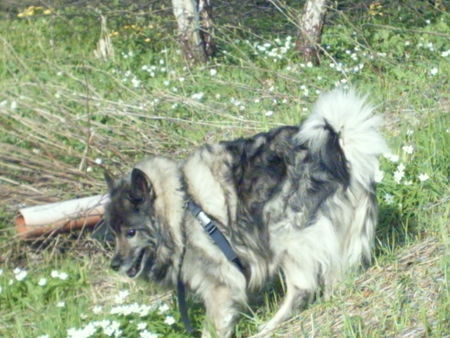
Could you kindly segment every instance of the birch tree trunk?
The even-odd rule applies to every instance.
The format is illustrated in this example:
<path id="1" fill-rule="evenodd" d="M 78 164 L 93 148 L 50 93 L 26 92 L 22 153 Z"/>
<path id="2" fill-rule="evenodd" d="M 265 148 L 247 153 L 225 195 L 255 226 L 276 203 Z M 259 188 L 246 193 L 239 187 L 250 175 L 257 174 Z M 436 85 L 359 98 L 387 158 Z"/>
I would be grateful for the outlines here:
<path id="1" fill-rule="evenodd" d="M 327 0 L 307 0 L 304 7 L 303 12 L 299 21 L 299 32 L 296 47 L 300 54 L 306 61 L 310 61 L 318 65 L 320 60 L 318 46 L 320 43 L 323 25 L 327 7 Z"/>
<path id="2" fill-rule="evenodd" d="M 172 0 L 173 10 L 177 22 L 178 28 L 179 40 L 181 44 L 183 53 L 189 63 L 193 63 L 206 62 L 210 56 L 214 54 L 215 46 L 212 37 L 212 31 L 213 27 L 212 18 L 212 8 L 210 0 Z"/>

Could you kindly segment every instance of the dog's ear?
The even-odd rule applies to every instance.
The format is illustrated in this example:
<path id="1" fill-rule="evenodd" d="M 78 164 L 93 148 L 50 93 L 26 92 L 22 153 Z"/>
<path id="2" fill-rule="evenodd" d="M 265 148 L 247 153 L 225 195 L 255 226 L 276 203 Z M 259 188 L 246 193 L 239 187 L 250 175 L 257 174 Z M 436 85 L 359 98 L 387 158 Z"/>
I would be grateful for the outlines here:
<path id="1" fill-rule="evenodd" d="M 130 198 L 133 203 L 136 204 L 143 202 L 146 200 L 150 200 L 154 199 L 154 190 L 152 185 L 146 174 L 141 170 L 137 168 L 133 168 L 131 175 L 131 185 Z"/>
<path id="2" fill-rule="evenodd" d="M 104 178 L 107 185 L 109 191 L 113 191 L 112 190 L 114 186 L 114 179 L 110 173 L 107 169 L 104 169 Z"/>

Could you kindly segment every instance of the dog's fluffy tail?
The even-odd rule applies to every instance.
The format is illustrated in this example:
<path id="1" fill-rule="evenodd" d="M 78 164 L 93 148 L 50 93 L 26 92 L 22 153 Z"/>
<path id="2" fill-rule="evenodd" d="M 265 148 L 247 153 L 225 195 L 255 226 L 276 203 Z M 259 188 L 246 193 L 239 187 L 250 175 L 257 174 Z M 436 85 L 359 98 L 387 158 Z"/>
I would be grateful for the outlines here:
<path id="1" fill-rule="evenodd" d="M 311 150 L 321 156 L 324 164 L 339 177 L 349 179 L 350 184 L 355 180 L 370 191 L 378 166 L 378 155 L 386 153 L 388 148 L 379 130 L 382 121 L 380 117 L 373 114 L 374 107 L 367 102 L 366 97 L 361 97 L 352 90 L 345 91 L 337 89 L 320 96 L 314 107 L 312 113 L 303 124 L 297 137 L 302 144 L 306 143 Z"/>

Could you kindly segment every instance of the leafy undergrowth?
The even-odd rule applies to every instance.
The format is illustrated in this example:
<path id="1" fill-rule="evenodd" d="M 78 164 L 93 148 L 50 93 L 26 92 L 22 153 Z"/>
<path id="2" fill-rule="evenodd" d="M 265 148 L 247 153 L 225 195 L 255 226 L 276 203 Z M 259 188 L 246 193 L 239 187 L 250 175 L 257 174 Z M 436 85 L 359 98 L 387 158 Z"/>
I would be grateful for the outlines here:
<path id="1" fill-rule="evenodd" d="M 230 11 L 230 2 L 217 2 L 216 17 L 219 54 L 207 64 L 189 68 L 182 59 L 175 38 L 174 25 L 168 0 L 152 4 L 135 1 L 132 5 L 99 3 L 97 8 L 72 6 L 2 8 L 0 26 L 0 151 L 0 264 L 0 336 L 12 337 L 119 336 L 185 336 L 172 294 L 143 281 L 136 283 L 112 273 L 108 268 L 111 249 L 100 245 L 85 234 L 60 235 L 46 241 L 22 242 L 16 236 L 12 221 L 17 209 L 23 206 L 97 194 L 105 191 L 102 174 L 105 167 L 117 174 L 127 171 L 135 161 L 147 155 L 160 154 L 181 158 L 197 145 L 255 133 L 278 125 L 298 123 L 306 116 L 320 93 L 337 86 L 354 87 L 366 93 L 386 122 L 385 134 L 392 151 L 382 158 L 378 189 L 380 213 L 374 264 L 367 272 L 347 278 L 330 300 L 318 300 L 295 318 L 282 326 L 274 335 L 295 336 L 445 336 L 449 333 L 448 248 L 450 133 L 448 79 L 450 75 L 449 16 L 443 2 L 387 1 L 381 3 L 341 1 L 338 7 L 330 8 L 322 40 L 323 56 L 319 67 L 300 60 L 295 51 L 295 27 L 292 20 L 302 7 L 295 0 L 276 5 L 246 2 Z M 258 326 L 274 314 L 283 293 L 267 291 L 263 302 L 244 314 L 236 329 L 236 337 L 255 335 Z M 98 39 L 106 34 L 111 38 L 114 56 L 105 61 L 95 57 Z M 200 306 L 193 305 L 191 316 L 196 327 L 201 328 L 204 313 Z M 106 26 L 101 31 L 100 14 L 107 18 Z"/>

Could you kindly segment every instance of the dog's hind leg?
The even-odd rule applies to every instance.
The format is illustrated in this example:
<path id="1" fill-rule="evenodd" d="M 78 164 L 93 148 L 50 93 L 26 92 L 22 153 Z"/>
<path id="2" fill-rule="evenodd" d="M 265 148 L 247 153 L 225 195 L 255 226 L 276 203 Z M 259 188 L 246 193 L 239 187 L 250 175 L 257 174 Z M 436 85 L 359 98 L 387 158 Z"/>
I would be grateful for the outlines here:
<path id="1" fill-rule="evenodd" d="M 260 327 L 260 331 L 258 335 L 262 337 L 268 336 L 270 331 L 274 330 L 279 324 L 292 316 L 295 312 L 297 310 L 308 302 L 314 291 L 316 286 L 316 281 L 311 278 L 314 276 L 307 276 L 304 269 L 302 269 L 292 261 L 290 263 L 284 264 L 284 272 L 287 290 L 285 297 L 281 306 L 274 317 Z"/>
<path id="2" fill-rule="evenodd" d="M 245 293 L 239 296 L 240 292 L 237 290 L 232 290 L 228 287 L 224 285 L 217 285 L 210 288 L 207 293 L 204 294 L 204 301 L 206 309 L 207 322 L 202 332 L 202 338 L 217 337 L 230 337 L 233 331 L 234 325 L 238 312 L 239 303 L 245 300 Z"/>

